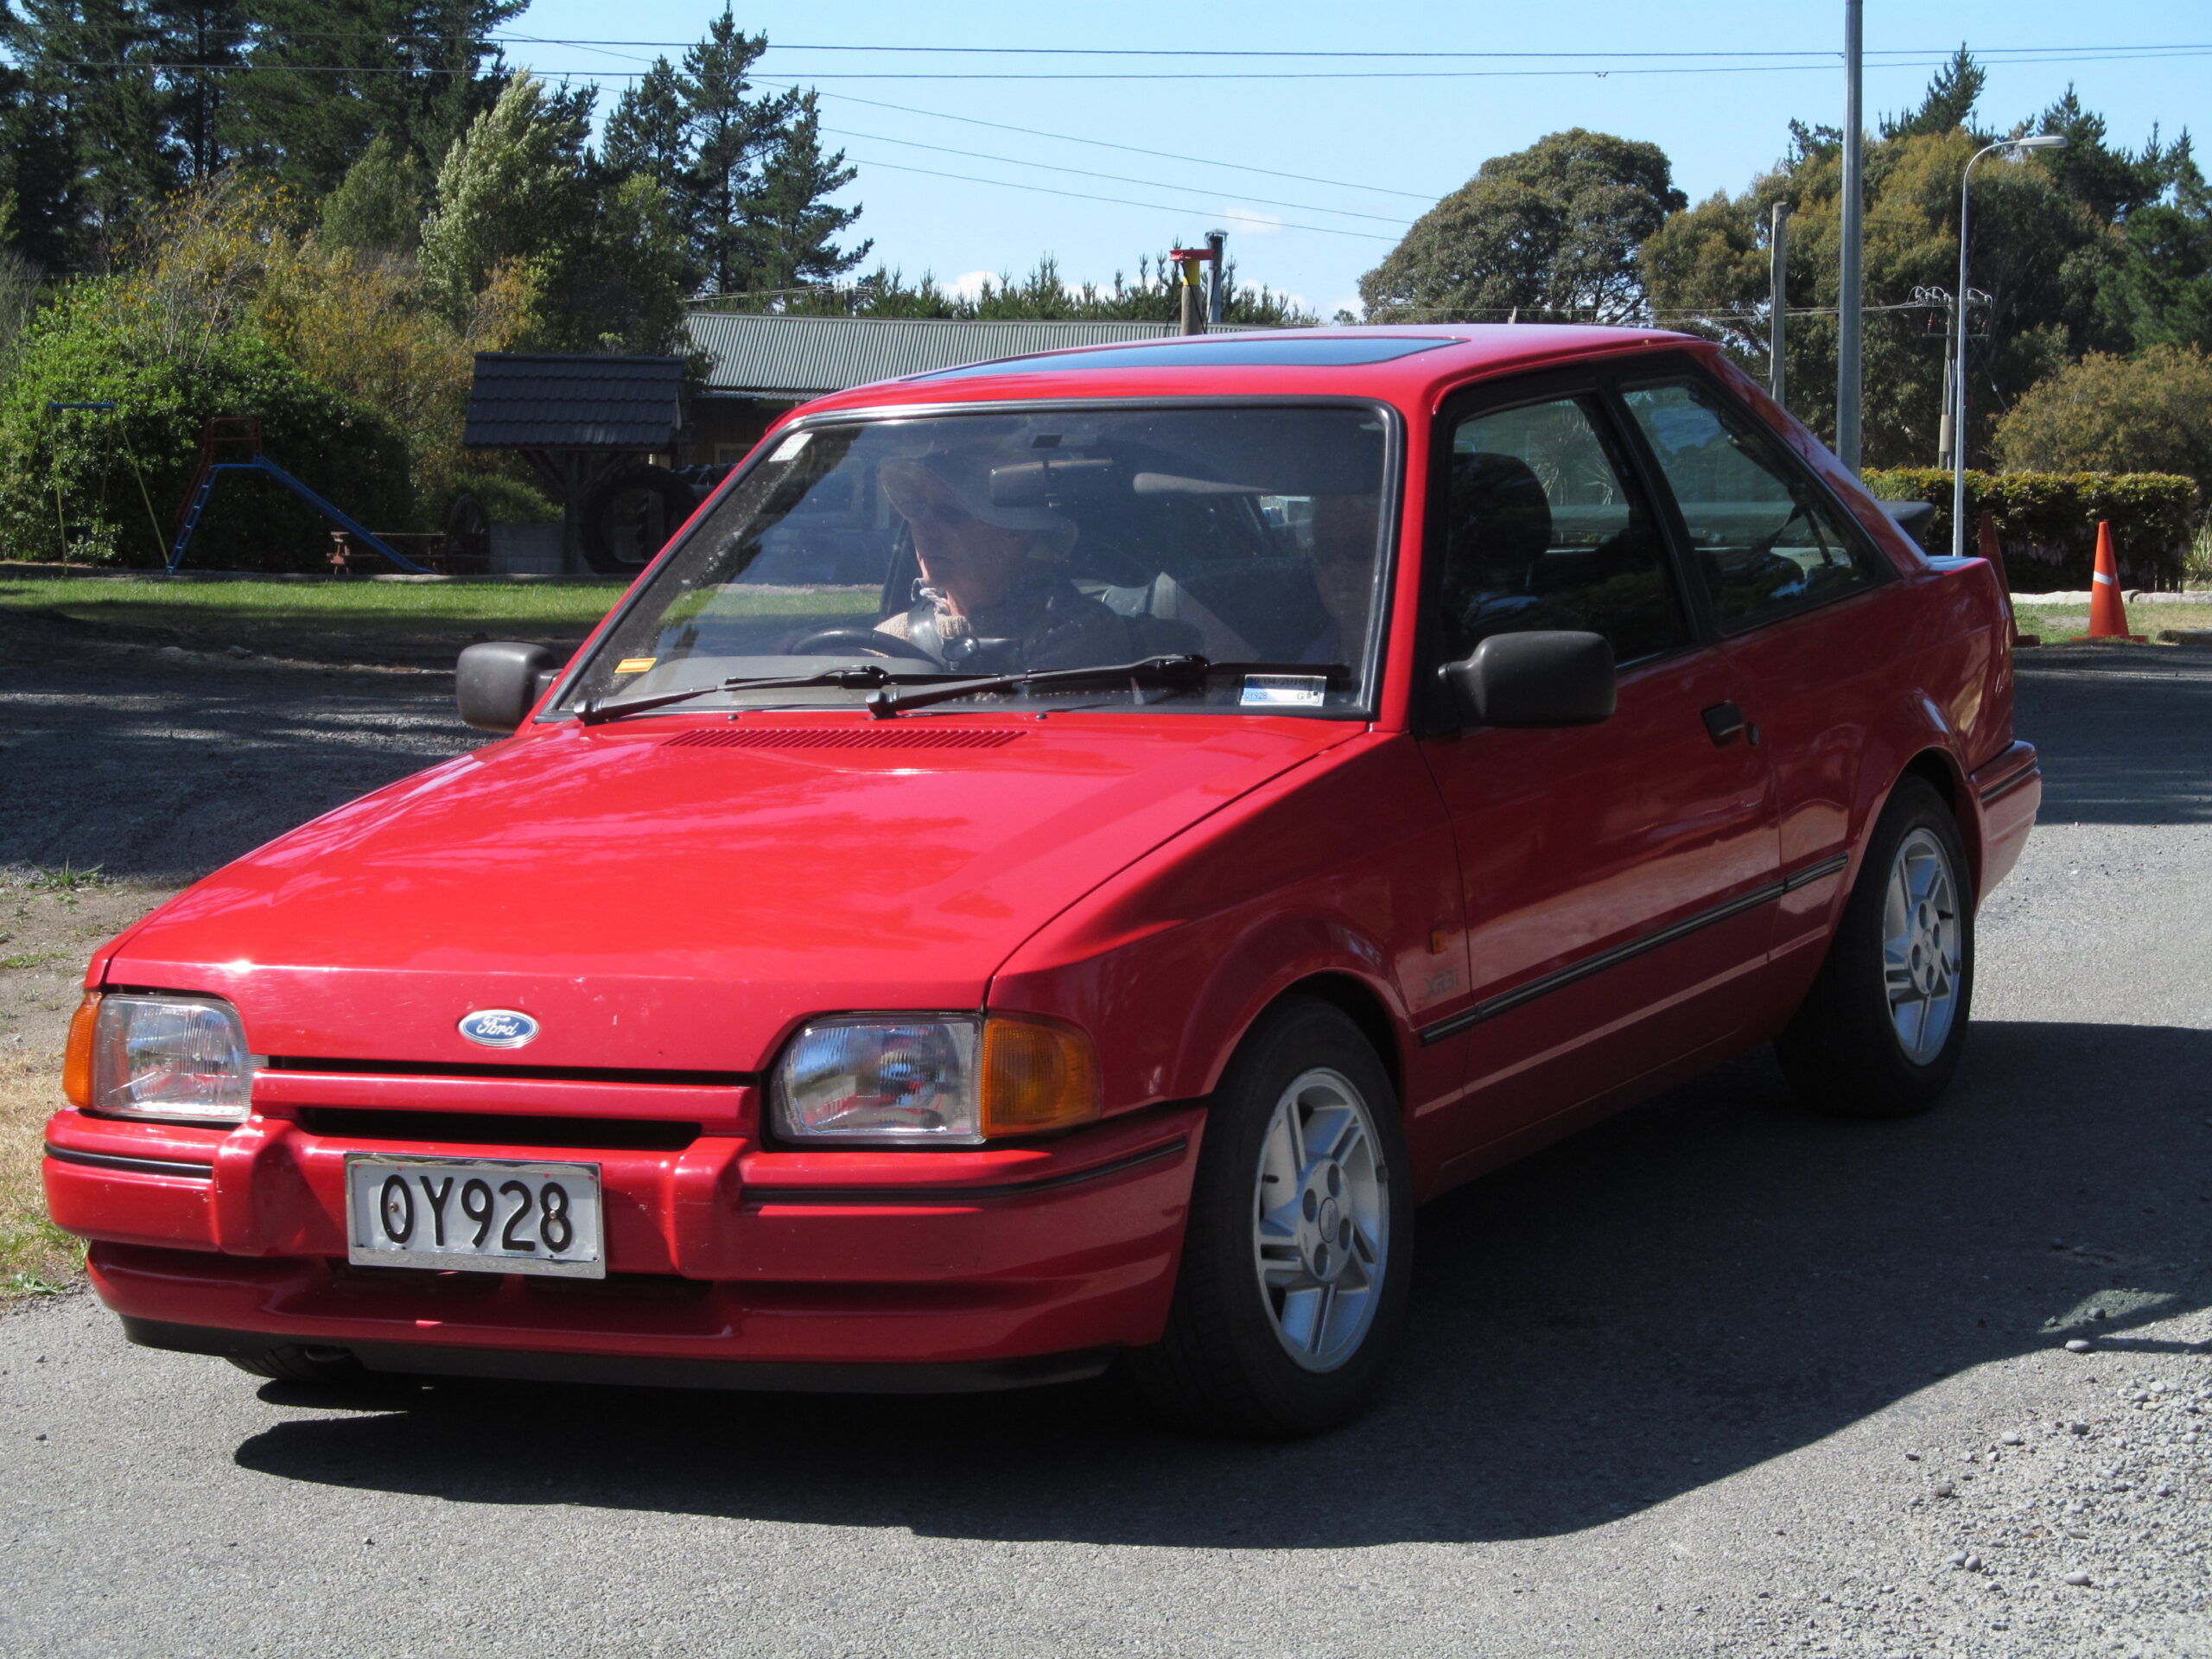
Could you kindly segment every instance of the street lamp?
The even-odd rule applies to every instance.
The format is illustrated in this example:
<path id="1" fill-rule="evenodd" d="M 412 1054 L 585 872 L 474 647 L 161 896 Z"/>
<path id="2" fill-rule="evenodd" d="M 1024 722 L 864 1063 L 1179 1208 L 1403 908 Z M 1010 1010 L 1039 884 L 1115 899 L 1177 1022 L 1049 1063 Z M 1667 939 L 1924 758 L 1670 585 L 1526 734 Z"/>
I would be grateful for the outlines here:
<path id="1" fill-rule="evenodd" d="M 2064 149 L 2069 142 L 2064 134 L 2045 134 L 2006 139 L 1984 147 L 1968 160 L 1961 181 L 1959 270 L 1953 367 L 1954 423 L 1953 557 L 1965 556 L 1965 474 L 1967 454 L 1967 286 L 1970 200 L 1968 188 L 1974 167 L 1982 157 L 2000 150 L 2016 154 L 2029 150 Z"/>

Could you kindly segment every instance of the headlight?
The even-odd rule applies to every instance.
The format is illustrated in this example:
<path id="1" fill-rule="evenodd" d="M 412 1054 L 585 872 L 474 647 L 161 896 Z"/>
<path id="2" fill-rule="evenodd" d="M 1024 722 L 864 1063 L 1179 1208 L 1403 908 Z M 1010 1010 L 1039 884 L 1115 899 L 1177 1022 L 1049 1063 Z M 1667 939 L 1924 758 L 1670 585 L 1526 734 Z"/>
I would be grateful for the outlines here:
<path id="1" fill-rule="evenodd" d="M 1015 1017 L 858 1015 L 810 1020 L 791 1039 L 774 1074 L 772 1093 L 772 1126 L 784 1139 L 886 1145 L 976 1145 L 992 1136 L 1058 1128 L 1095 1120 L 1100 1112 L 1098 1072 L 1093 1047 L 1083 1033 L 1055 1023 Z"/>
<path id="2" fill-rule="evenodd" d="M 89 995 L 73 1021 L 64 1088 L 73 1104 L 107 1115 L 194 1122 L 238 1122 L 247 1116 L 255 1057 L 249 1054 L 241 1022 L 231 1005 L 215 998 L 151 994 Z"/>

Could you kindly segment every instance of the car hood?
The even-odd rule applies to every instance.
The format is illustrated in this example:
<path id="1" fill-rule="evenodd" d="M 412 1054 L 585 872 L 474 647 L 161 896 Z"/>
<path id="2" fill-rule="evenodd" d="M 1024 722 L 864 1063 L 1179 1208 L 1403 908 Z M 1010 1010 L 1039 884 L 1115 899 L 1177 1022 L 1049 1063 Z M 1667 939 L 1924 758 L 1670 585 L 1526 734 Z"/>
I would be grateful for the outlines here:
<path id="1" fill-rule="evenodd" d="M 589 730 L 569 723 L 505 741 L 388 787 L 288 834 L 182 893 L 119 941 L 99 971 L 107 984 L 222 995 L 238 1004 L 254 1052 L 320 1059 L 721 1071 L 759 1070 L 797 1018 L 835 1010 L 980 1007 L 991 975 L 1021 940 L 1103 880 L 1221 805 L 1363 729 L 1353 724 L 1273 718 L 1070 714 L 1039 720 L 909 717 L 891 724 L 833 718 L 652 722 Z M 456 1021 L 482 1007 L 522 1010 L 542 1027 L 527 1052 L 490 1050 L 461 1038 Z"/>

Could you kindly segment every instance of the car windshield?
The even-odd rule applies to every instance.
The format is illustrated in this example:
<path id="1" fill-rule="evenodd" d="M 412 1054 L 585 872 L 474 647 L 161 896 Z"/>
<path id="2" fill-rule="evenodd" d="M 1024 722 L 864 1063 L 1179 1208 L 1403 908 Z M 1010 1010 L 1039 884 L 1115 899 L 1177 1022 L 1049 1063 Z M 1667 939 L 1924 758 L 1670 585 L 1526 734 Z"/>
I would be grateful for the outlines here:
<path id="1" fill-rule="evenodd" d="M 1349 715 L 1368 708 L 1386 562 L 1386 424 L 1369 407 L 1185 407 L 980 413 L 814 425 L 785 435 L 733 485 L 662 563 L 563 695 L 556 712 L 599 714 L 696 690 L 673 709 L 856 706 L 886 677 L 915 684 L 1198 656 L 1230 671 L 1119 684 L 1077 675 L 931 702 L 940 713 L 1012 698 L 1054 707 L 1243 709 L 1252 712 Z"/>

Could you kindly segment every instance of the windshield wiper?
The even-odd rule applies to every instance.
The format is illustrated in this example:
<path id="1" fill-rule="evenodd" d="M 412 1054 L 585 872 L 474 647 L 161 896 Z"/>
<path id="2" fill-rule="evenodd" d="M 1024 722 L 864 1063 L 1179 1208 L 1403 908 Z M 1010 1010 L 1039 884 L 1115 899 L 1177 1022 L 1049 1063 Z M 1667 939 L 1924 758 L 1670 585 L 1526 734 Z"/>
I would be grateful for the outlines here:
<path id="1" fill-rule="evenodd" d="M 719 692 L 830 686 L 851 690 L 878 688 L 905 680 L 944 678 L 941 675 L 897 676 L 875 664 L 858 667 L 836 668 L 804 676 L 734 677 L 689 689 L 615 702 L 589 702 L 576 710 L 576 718 L 585 726 L 602 723 Z"/>
<path id="2" fill-rule="evenodd" d="M 903 709 L 923 707 L 972 696 L 1037 686 L 1075 687 L 1088 684 L 1201 686 L 1211 678 L 1261 675 L 1288 675 L 1324 679 L 1333 685 L 1347 683 L 1351 672 L 1345 665 L 1213 661 L 1200 654 L 1160 655 L 1125 664 L 1014 672 L 936 685 L 913 691 L 876 690 L 866 702 L 872 716 L 878 719 L 893 718 Z"/>

